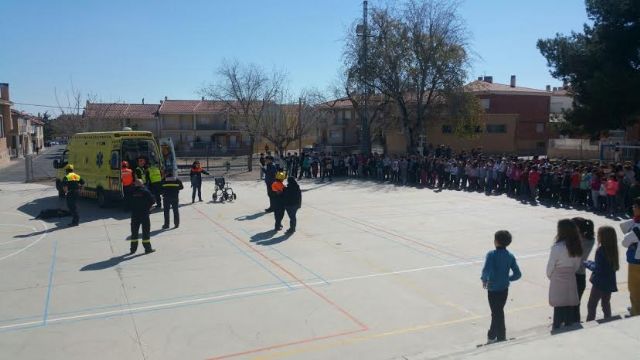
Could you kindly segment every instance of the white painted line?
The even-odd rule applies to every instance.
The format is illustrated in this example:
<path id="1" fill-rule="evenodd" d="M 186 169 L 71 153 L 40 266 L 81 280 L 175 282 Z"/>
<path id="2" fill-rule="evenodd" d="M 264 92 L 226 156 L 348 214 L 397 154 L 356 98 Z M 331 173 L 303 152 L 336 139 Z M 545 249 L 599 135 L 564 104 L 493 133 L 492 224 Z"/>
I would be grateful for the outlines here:
<path id="1" fill-rule="evenodd" d="M 48 234 L 48 227 L 46 223 L 40 220 L 39 220 L 42 225 L 43 225 L 43 229 L 44 233 L 40 235 L 37 239 L 25 247 L 10 254 L 0 257 L 0 261 L 2 261 L 12 257 L 21 253 L 30 248 L 45 238 Z M 2 214 L 15 215 L 13 216 L 29 217 L 25 215 L 6 212 L 2 212 Z"/>
<path id="2" fill-rule="evenodd" d="M 289 284 L 290 288 L 286 286 L 276 286 L 264 289 L 238 292 L 214 296 L 210 296 L 166 303 L 115 310 L 82 314 L 70 316 L 48 318 L 47 323 L 53 323 L 74 320 L 139 312 L 139 311 L 152 310 L 189 304 L 195 304 L 214 300 L 218 300 L 241 296 L 248 296 L 255 295 L 293 288 L 298 288 L 308 286 L 326 285 L 326 281 L 316 281 L 303 284 Z M 407 273 L 446 268 L 479 264 L 485 261 L 482 260 L 462 262 L 403 270 L 372 274 L 332 279 L 327 280 L 329 284 L 363 279 L 403 274 Z M 42 321 L 27 322 L 0 326 L 0 330 L 24 327 L 36 324 L 41 324 Z M 518 259 L 522 259 L 533 258 L 547 255 L 549 253 L 540 253 L 530 254 L 518 257 Z"/>
<path id="3" fill-rule="evenodd" d="M 38 230 L 34 227 L 24 225 L 14 224 L 8 223 L 10 224 L 0 223 L 0 226 L 5 226 L 9 227 L 13 226 L 14 227 L 18 227 L 30 229 L 34 232 Z M 0 244 L 1 245 L 17 242 L 25 241 L 25 239 L 15 239 L 17 240 L 13 240 L 2 242 Z"/>

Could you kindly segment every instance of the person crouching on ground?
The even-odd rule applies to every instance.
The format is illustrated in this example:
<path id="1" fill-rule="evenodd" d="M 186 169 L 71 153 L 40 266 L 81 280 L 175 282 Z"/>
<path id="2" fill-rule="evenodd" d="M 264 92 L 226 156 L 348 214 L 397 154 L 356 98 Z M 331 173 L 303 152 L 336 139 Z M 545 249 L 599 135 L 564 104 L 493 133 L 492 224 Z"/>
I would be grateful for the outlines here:
<path id="1" fill-rule="evenodd" d="M 491 324 L 487 335 L 489 343 L 506 340 L 506 329 L 504 315 L 504 309 L 508 296 L 508 290 L 510 282 L 520 279 L 521 273 L 515 258 L 506 248 L 510 245 L 512 238 L 511 234 L 505 230 L 500 230 L 495 233 L 494 238 L 494 244 L 496 249 L 487 253 L 481 276 L 483 286 L 488 292 L 488 299 L 491 312 Z"/>
<path id="2" fill-rule="evenodd" d="M 287 185 L 283 192 L 283 200 L 284 208 L 290 221 L 290 226 L 286 233 L 287 234 L 292 234 L 295 232 L 297 223 L 296 214 L 301 205 L 302 196 L 300 188 L 294 177 L 289 177 L 287 180 Z"/>
<path id="3" fill-rule="evenodd" d="M 168 173 L 161 186 L 164 199 L 164 223 L 162 227 L 164 229 L 168 229 L 170 225 L 170 209 L 173 209 L 174 228 L 178 228 L 180 223 L 179 208 L 179 191 L 183 189 L 184 187 L 181 181 L 171 173 Z"/>
<path id="4" fill-rule="evenodd" d="M 202 202 L 201 188 L 202 182 L 202 174 L 209 175 L 209 173 L 202 168 L 199 161 L 194 161 L 190 173 L 190 178 L 192 190 L 192 203 L 195 203 L 196 191 L 200 202 Z"/>
<path id="5" fill-rule="evenodd" d="M 275 220 L 275 231 L 283 230 L 282 219 L 283 219 L 285 210 L 283 200 L 283 193 L 285 188 L 283 182 L 286 176 L 284 172 L 278 172 L 275 176 L 275 181 L 271 184 L 272 196 L 272 203 Z"/>
<path id="6" fill-rule="evenodd" d="M 141 179 L 136 179 L 134 183 L 134 188 L 131 194 L 131 208 L 132 212 L 131 217 L 131 237 L 130 254 L 134 254 L 137 250 L 140 226 L 142 226 L 142 242 L 146 255 L 155 251 L 151 246 L 150 239 L 150 211 L 155 202 L 155 198 L 148 189 L 145 188 L 144 183 Z"/>

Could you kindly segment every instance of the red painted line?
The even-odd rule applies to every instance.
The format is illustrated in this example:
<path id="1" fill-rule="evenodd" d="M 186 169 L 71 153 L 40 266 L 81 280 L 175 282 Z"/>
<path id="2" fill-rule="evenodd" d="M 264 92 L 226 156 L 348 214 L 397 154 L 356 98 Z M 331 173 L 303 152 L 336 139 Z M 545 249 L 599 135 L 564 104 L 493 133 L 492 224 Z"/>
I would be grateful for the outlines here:
<path id="1" fill-rule="evenodd" d="M 421 242 L 387 230 L 350 217 L 345 216 L 326 210 L 313 207 L 315 210 L 322 211 L 337 217 L 346 219 L 361 225 L 367 227 L 383 232 L 390 235 L 410 242 L 415 244 L 455 258 L 459 260 L 467 260 L 451 252 L 437 248 Z"/>
<path id="2" fill-rule="evenodd" d="M 295 345 L 299 345 L 321 340 L 337 337 L 349 335 L 365 331 L 368 329 L 358 329 L 352 331 L 329 335 L 316 337 L 287 343 L 270 346 L 251 350 L 214 357 L 207 359 L 208 360 L 214 360 L 225 359 L 245 355 L 266 351 L 273 350 L 281 348 Z"/>
<path id="3" fill-rule="evenodd" d="M 196 208 L 195 210 L 211 222 L 230 235 L 243 245 L 255 253 L 281 270 L 308 290 L 317 296 L 322 300 L 338 311 L 350 320 L 359 326 L 359 329 L 347 332 L 305 339 L 288 343 L 274 345 L 272 346 L 244 351 L 244 352 L 229 354 L 211 358 L 212 359 L 222 359 L 259 352 L 294 345 L 312 342 L 329 338 L 337 337 L 370 330 L 368 326 L 356 318 L 346 310 L 330 299 L 321 293 L 314 289 L 301 279 L 296 276 L 290 271 L 277 262 L 256 249 L 234 233 L 218 222 L 216 221 L 200 210 Z"/>

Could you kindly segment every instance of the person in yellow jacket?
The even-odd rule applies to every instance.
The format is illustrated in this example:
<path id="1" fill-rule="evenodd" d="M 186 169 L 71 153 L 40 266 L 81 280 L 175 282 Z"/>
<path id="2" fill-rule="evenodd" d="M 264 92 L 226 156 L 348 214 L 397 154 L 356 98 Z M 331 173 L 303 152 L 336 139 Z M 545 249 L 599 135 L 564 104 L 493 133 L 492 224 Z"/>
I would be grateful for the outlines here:
<path id="1" fill-rule="evenodd" d="M 283 182 L 286 178 L 286 174 L 282 171 L 278 171 L 275 176 L 275 181 L 272 183 L 271 188 L 273 196 L 273 208 L 275 220 L 275 225 L 274 230 L 278 231 L 283 229 L 282 222 L 283 216 L 284 218 L 285 209 L 283 201 L 283 192 L 285 188 Z"/>
<path id="2" fill-rule="evenodd" d="M 62 181 L 62 187 L 66 197 L 67 206 L 72 216 L 72 221 L 68 226 L 79 226 L 79 215 L 76 202 L 79 196 L 79 192 L 80 188 L 84 185 L 84 181 L 79 175 L 74 172 L 74 166 L 71 164 L 67 164 L 65 167 L 66 174 Z"/>
<path id="3" fill-rule="evenodd" d="M 162 204 L 161 195 L 162 190 L 161 186 L 162 180 L 162 174 L 160 169 L 157 164 L 151 164 L 147 169 L 149 188 L 155 199 L 156 207 L 158 209 L 162 208 Z"/>

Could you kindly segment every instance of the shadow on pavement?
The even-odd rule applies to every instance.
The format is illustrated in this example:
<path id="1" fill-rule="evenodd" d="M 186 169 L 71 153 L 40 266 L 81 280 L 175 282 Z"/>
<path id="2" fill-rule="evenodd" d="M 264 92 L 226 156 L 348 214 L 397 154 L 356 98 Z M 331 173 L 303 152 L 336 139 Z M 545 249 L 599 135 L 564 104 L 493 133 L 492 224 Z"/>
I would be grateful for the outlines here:
<path id="1" fill-rule="evenodd" d="M 286 233 L 282 235 L 281 236 L 268 239 L 264 241 L 257 241 L 256 244 L 264 246 L 269 246 L 277 244 L 285 241 L 289 239 L 293 234 L 291 233 Z"/>
<path id="2" fill-rule="evenodd" d="M 257 242 L 271 239 L 273 236 L 277 234 L 277 231 L 273 230 L 269 230 L 269 231 L 262 232 L 251 236 L 251 242 Z"/>
<path id="3" fill-rule="evenodd" d="M 124 211 L 120 208 L 115 207 L 111 208 L 100 208 L 95 200 L 81 198 L 78 202 L 78 209 L 80 217 L 80 223 L 93 221 L 103 219 L 113 219 L 120 220 L 130 218 L 130 213 Z M 65 199 L 61 199 L 56 196 L 49 196 L 40 199 L 36 199 L 17 208 L 17 210 L 25 214 L 34 218 L 43 210 L 50 209 L 67 209 Z M 60 218 L 53 218 L 49 219 L 42 219 L 43 222 L 61 224 Z"/>
<path id="4" fill-rule="evenodd" d="M 262 211 L 251 215 L 246 215 L 235 218 L 235 220 L 240 221 L 254 220 L 259 218 L 265 215 L 266 213 Z"/>
<path id="5" fill-rule="evenodd" d="M 584 328 L 581 324 L 576 324 L 568 326 L 567 326 L 557 329 L 555 329 L 551 331 L 551 335 L 556 335 L 565 333 L 573 331 L 580 330 Z"/>
<path id="6" fill-rule="evenodd" d="M 66 221 L 64 222 L 57 222 L 55 227 L 48 228 L 48 229 L 30 233 L 28 234 L 15 235 L 13 238 L 26 238 L 43 235 L 67 228 L 68 228 L 68 222 Z"/>
<path id="7" fill-rule="evenodd" d="M 139 253 L 141 254 L 137 254 L 129 256 L 129 254 L 122 255 L 110 258 L 110 259 L 102 261 L 87 265 L 81 268 L 80 271 L 91 271 L 102 270 L 110 268 L 115 266 L 125 261 L 131 260 L 138 257 L 145 255 L 144 253 Z"/>

